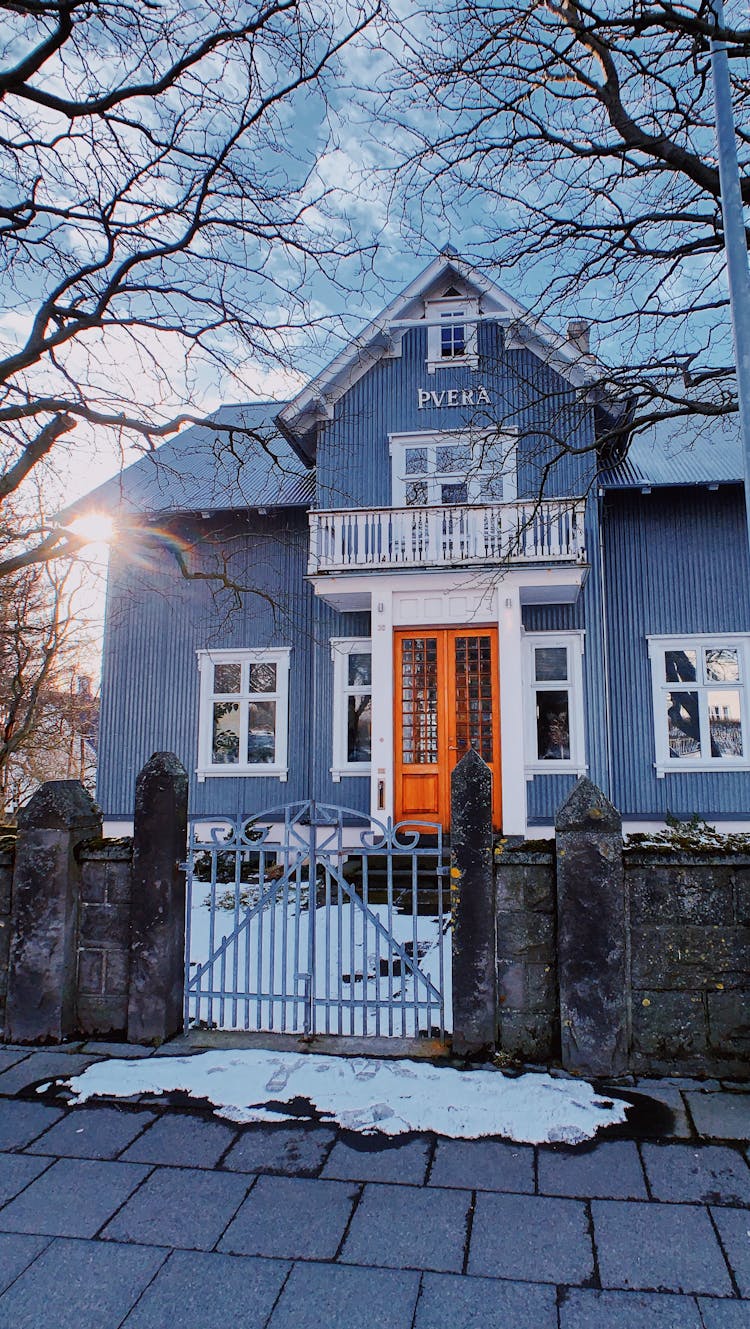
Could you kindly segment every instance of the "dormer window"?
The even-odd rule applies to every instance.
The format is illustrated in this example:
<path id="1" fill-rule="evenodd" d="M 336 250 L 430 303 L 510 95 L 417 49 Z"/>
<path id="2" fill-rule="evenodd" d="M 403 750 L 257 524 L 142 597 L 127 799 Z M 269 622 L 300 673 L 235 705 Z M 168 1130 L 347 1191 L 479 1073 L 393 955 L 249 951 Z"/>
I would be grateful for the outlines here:
<path id="1" fill-rule="evenodd" d="M 434 373 L 436 369 L 462 365 L 472 368 L 478 368 L 477 339 L 478 300 L 465 297 L 452 286 L 443 297 L 425 301 L 425 315 L 428 325 L 428 347 L 427 364 L 428 372 Z"/>

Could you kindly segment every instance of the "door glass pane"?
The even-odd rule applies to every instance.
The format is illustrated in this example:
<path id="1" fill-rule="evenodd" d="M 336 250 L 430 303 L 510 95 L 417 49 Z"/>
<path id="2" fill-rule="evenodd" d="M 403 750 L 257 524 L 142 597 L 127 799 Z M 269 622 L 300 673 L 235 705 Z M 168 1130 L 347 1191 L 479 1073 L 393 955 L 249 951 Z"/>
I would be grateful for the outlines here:
<path id="1" fill-rule="evenodd" d="M 366 695 L 348 697 L 347 734 L 347 761 L 352 762 L 369 762 L 371 758 L 371 697 Z"/>
<path id="2" fill-rule="evenodd" d="M 541 690 L 536 693 L 537 745 L 537 756 L 539 760 L 568 760 L 570 756 L 570 737 L 569 696 L 567 690 L 551 691 Z"/>
<path id="3" fill-rule="evenodd" d="M 428 502 L 428 486 L 426 481 L 420 480 L 407 484 L 405 490 L 405 498 L 407 506 L 426 506 Z"/>
<path id="4" fill-rule="evenodd" d="M 455 643 L 456 701 L 456 742 L 458 759 L 471 747 L 489 764 L 493 759 L 493 745 L 492 668 L 491 641 L 489 636 L 456 637 Z"/>
<path id="5" fill-rule="evenodd" d="M 402 760 L 404 764 L 436 764 L 438 759 L 438 705 L 437 638 L 403 638 L 402 645 L 401 709 L 402 713 Z"/>
<path id="6" fill-rule="evenodd" d="M 240 730 L 240 708 L 237 702 L 217 702 L 213 706 L 212 747 L 212 764 L 236 764 L 239 760 Z"/>
<path id="7" fill-rule="evenodd" d="M 441 502 L 446 505 L 455 504 L 466 504 L 468 501 L 468 486 L 466 482 L 441 484 Z"/>
<path id="8" fill-rule="evenodd" d="M 676 760 L 695 757 L 700 755 L 699 693 L 691 691 L 686 692 L 670 692 L 666 693 L 669 753 L 670 759 Z"/>
<path id="9" fill-rule="evenodd" d="M 407 448 L 405 452 L 405 470 L 407 475 L 422 474 L 426 473 L 428 468 L 427 463 L 428 453 L 426 448 L 422 447 L 418 448 Z"/>
<path id="10" fill-rule="evenodd" d="M 238 661 L 233 663 L 218 664 L 214 665 L 214 692 L 220 694 L 238 694 L 241 689 L 241 665 Z"/>
<path id="11" fill-rule="evenodd" d="M 248 737 L 247 758 L 248 764 L 273 764 L 275 756 L 276 701 L 260 701 L 250 703 L 248 709 Z"/>
<path id="12" fill-rule="evenodd" d="M 667 650 L 665 654 L 665 678 L 667 682 L 696 682 L 697 655 L 695 650 Z"/>
<path id="13" fill-rule="evenodd" d="M 254 663 L 249 666 L 249 692 L 267 693 L 276 691 L 276 663 Z"/>
<path id="14" fill-rule="evenodd" d="M 371 686 L 371 653 L 352 652 L 348 658 L 348 686 Z"/>
<path id="15" fill-rule="evenodd" d="M 541 647 L 534 650 L 535 661 L 535 680 L 539 682 L 555 681 L 559 682 L 568 680 L 567 665 L 567 647 Z"/>
<path id="16" fill-rule="evenodd" d="M 471 448 L 469 444 L 453 444 L 449 445 L 437 445 L 436 450 L 436 471 L 440 474 L 458 471 L 465 472 L 471 465 Z"/>
<path id="17" fill-rule="evenodd" d="M 706 679 L 711 682 L 735 682 L 739 680 L 739 670 L 738 653 L 736 648 L 705 649 Z"/>
<path id="18" fill-rule="evenodd" d="M 743 757 L 743 750 L 740 705 L 740 695 L 738 691 L 726 689 L 708 691 L 708 709 L 711 756 L 730 759 Z"/>

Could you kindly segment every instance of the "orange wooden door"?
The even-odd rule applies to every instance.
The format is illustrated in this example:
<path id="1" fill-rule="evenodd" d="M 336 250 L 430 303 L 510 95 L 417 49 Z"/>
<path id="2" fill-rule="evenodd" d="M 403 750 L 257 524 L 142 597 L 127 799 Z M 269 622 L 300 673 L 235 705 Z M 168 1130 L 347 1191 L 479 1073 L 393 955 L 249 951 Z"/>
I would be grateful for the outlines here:
<path id="1" fill-rule="evenodd" d="M 493 823 L 498 829 L 501 823 L 501 792 L 497 632 L 496 628 L 398 630 L 395 635 L 395 819 L 438 821 L 446 830 L 450 823 L 450 775 L 457 761 L 471 746 L 477 750 L 493 771 Z"/>

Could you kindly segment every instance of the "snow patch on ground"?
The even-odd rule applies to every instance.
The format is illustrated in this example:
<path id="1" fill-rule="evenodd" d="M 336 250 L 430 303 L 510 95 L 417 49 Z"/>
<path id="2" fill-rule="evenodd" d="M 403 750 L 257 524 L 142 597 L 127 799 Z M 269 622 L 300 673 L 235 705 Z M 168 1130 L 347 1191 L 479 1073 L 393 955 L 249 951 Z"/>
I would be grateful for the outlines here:
<path id="1" fill-rule="evenodd" d="M 238 1123 L 281 1121 L 298 1114 L 284 1112 L 283 1104 L 307 1099 L 324 1119 L 350 1130 L 394 1136 L 413 1131 L 467 1139 L 497 1136 L 524 1143 L 579 1143 L 592 1138 L 603 1127 L 624 1122 L 627 1103 L 602 1097 L 585 1081 L 557 1079 L 543 1072 L 510 1077 L 492 1067 L 463 1071 L 424 1062 L 246 1050 L 212 1051 L 185 1057 L 154 1057 L 142 1060 L 108 1060 L 94 1065 L 68 1082 L 78 1104 L 98 1096 L 123 1097 L 180 1090 L 197 1099 L 210 1101 L 217 1114 Z"/>

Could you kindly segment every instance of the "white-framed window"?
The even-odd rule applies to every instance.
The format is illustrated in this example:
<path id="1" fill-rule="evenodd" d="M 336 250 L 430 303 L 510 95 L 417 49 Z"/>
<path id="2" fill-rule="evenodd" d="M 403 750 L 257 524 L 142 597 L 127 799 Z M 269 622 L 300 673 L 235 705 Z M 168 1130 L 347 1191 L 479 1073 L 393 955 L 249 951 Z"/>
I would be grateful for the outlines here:
<path id="1" fill-rule="evenodd" d="M 330 640 L 333 665 L 333 755 L 332 775 L 335 781 L 346 775 L 370 775 L 371 766 L 372 692 L 372 651 L 370 638 L 334 638 Z"/>
<path id="2" fill-rule="evenodd" d="M 677 771 L 696 770 L 730 770 L 750 767 L 750 740 L 747 685 L 750 656 L 750 637 L 746 634 L 688 634 L 647 637 L 651 664 L 656 768 L 659 777 Z"/>
<path id="3" fill-rule="evenodd" d="M 514 501 L 517 495 L 516 462 L 517 433 L 511 430 L 500 432 L 495 430 L 469 434 L 461 431 L 433 431 L 390 435 L 393 506 L 436 506 L 462 504 L 478 505 Z"/>
<path id="4" fill-rule="evenodd" d="M 200 696 L 198 776 L 276 776 L 283 781 L 288 777 L 288 708 L 290 648 L 241 650 L 205 650 L 197 652 L 200 675 Z"/>
<path id="5" fill-rule="evenodd" d="M 429 373 L 434 373 L 437 368 L 467 365 L 472 368 L 478 368 L 477 336 L 478 300 L 459 295 L 425 301 L 425 314 L 428 321 L 428 344 L 427 367 Z"/>
<path id="6" fill-rule="evenodd" d="M 526 770 L 529 775 L 544 771 L 570 772 L 579 775 L 586 772 L 582 664 L 585 637 L 582 632 L 551 633 L 524 633 L 525 732 Z"/>

